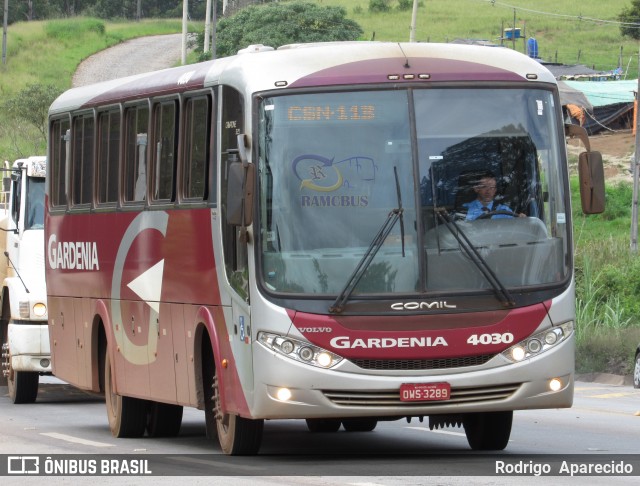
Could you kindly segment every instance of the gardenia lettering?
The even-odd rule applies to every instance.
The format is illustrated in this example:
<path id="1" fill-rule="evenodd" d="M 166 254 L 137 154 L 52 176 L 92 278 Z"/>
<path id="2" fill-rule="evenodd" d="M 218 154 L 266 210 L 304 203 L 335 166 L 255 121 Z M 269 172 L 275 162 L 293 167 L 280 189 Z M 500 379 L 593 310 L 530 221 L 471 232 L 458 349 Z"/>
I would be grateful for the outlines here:
<path id="1" fill-rule="evenodd" d="M 357 338 L 352 341 L 349 337 L 343 336 L 332 338 L 330 342 L 332 347 L 336 349 L 361 348 L 365 349 L 378 348 L 403 348 L 424 347 L 449 346 L 444 338 L 440 336 L 434 338 L 428 337 L 413 337 L 391 338 L 371 338 L 363 339 Z"/>
<path id="2" fill-rule="evenodd" d="M 98 256 L 97 245 L 95 242 L 70 242 L 64 241 L 58 242 L 56 234 L 52 234 L 49 239 L 47 252 L 49 264 L 52 269 L 83 270 L 93 271 L 100 269 Z"/>

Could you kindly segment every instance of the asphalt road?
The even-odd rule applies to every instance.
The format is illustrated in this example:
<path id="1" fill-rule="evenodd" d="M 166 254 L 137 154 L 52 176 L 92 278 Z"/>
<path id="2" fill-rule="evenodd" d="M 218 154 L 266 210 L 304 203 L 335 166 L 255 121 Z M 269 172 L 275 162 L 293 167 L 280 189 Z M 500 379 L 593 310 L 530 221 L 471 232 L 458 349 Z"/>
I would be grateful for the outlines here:
<path id="1" fill-rule="evenodd" d="M 0 454 L 23 455 L 43 454 L 53 457 L 57 455 L 90 454 L 92 458 L 120 454 L 135 458 L 151 458 L 155 482 L 168 481 L 178 475 L 216 478 L 208 484 L 228 484 L 233 476 L 235 484 L 333 484 L 333 477 L 343 478 L 336 483 L 363 486 L 406 484 L 431 484 L 434 477 L 447 478 L 437 484 L 468 484 L 471 475 L 475 484 L 513 484 L 514 479 L 523 484 L 541 479 L 530 474 L 523 477 L 489 477 L 495 472 L 496 460 L 511 464 L 566 460 L 632 460 L 636 466 L 636 477 L 616 477 L 616 484 L 637 484 L 640 471 L 640 391 L 629 387 L 577 382 L 574 405 L 572 409 L 519 411 L 515 413 L 511 440 L 505 451 L 494 454 L 480 454 L 470 451 L 462 429 L 430 431 L 426 423 L 411 421 L 381 422 L 374 432 L 311 434 L 301 420 L 274 420 L 266 423 L 263 444 L 259 457 L 231 458 L 222 455 L 217 444 L 205 437 L 203 412 L 185 408 L 183 426 L 177 438 L 114 439 L 109 432 L 104 403 L 101 397 L 82 392 L 53 378 L 45 378 L 37 402 L 30 405 L 13 405 L 8 398 L 6 388 L 0 388 Z M 611 484 L 612 477 L 598 477 L 573 483 L 574 478 L 546 478 L 554 484 Z M 143 478 L 138 479 L 130 484 L 142 484 Z"/>

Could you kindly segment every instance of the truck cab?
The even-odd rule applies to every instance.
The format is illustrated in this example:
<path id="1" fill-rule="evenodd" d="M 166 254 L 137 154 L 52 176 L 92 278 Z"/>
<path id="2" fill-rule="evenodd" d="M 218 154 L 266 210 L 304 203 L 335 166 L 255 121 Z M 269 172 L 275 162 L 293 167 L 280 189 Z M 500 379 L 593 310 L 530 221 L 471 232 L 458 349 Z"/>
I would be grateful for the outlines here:
<path id="1" fill-rule="evenodd" d="M 3 205 L 0 217 L 0 276 L 2 283 L 2 291 L 0 295 L 0 341 L 2 345 L 0 384 L 8 386 L 10 396 L 14 403 L 30 403 L 36 400 L 40 375 L 51 373 L 51 357 L 47 321 L 48 317 L 44 268 L 44 203 L 46 168 L 46 156 L 33 156 L 16 160 L 12 166 L 3 168 Z"/>

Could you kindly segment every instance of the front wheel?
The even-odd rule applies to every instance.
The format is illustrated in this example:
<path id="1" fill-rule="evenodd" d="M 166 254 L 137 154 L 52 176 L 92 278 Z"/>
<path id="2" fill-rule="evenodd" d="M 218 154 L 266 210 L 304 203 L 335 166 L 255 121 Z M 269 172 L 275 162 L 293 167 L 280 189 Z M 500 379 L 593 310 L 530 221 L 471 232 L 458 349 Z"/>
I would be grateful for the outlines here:
<path id="1" fill-rule="evenodd" d="M 306 423 L 308 428 L 310 432 L 315 433 L 330 433 L 337 432 L 341 425 L 341 421 L 338 419 L 328 419 L 323 418 L 319 419 L 306 419 Z"/>
<path id="2" fill-rule="evenodd" d="M 119 438 L 134 438 L 143 436 L 147 423 L 148 402 L 143 400 L 116 394 L 113 390 L 113 379 L 111 369 L 109 353 L 107 349 L 105 360 L 104 378 L 105 388 L 105 399 L 110 430 L 113 436 Z"/>
<path id="3" fill-rule="evenodd" d="M 377 427 L 378 420 L 374 418 L 355 418 L 351 419 L 343 419 L 342 424 L 344 428 L 347 432 L 368 432 L 372 431 Z"/>
<path id="4" fill-rule="evenodd" d="M 213 394 L 212 399 L 214 410 L 218 439 L 223 452 L 228 455 L 256 455 L 260 447 L 263 433 L 264 421 L 244 418 L 234 414 L 223 414 L 221 406 L 217 371 L 215 371 L 213 376 L 212 391 Z"/>
<path id="5" fill-rule="evenodd" d="M 513 415 L 513 411 L 505 411 L 501 412 L 484 412 L 465 414 L 463 421 L 464 430 L 470 447 L 474 450 L 502 450 L 507 446 L 511 431 Z"/>
<path id="6" fill-rule="evenodd" d="M 21 404 L 34 403 L 37 399 L 39 380 L 39 375 L 37 372 L 15 371 L 11 365 L 11 355 L 8 340 L 8 333 L 5 337 L 5 341 L 2 346 L 2 374 L 6 377 L 6 381 L 8 388 L 9 396 L 14 404 Z"/>
<path id="7" fill-rule="evenodd" d="M 637 353 L 635 362 L 633 378 L 634 388 L 640 388 L 640 352 Z"/>

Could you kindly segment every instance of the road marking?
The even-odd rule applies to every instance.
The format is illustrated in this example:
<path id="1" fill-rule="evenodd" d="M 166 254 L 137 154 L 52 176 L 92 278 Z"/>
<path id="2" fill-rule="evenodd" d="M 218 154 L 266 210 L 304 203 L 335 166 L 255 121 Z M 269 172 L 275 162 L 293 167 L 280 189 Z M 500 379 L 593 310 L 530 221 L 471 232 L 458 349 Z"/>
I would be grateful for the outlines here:
<path id="1" fill-rule="evenodd" d="M 423 427 L 416 427 L 408 426 L 407 429 L 417 430 L 425 432 L 428 432 L 441 434 L 458 436 L 462 437 L 466 437 L 465 433 L 448 431 L 442 430 L 435 430 L 437 429 L 431 430 L 430 429 Z"/>
<path id="2" fill-rule="evenodd" d="M 634 394 L 636 393 L 623 393 L 617 392 L 619 393 L 610 393 L 598 395 L 592 395 L 588 397 L 590 398 L 603 398 L 601 399 L 617 398 L 636 395 Z"/>
<path id="3" fill-rule="evenodd" d="M 58 433 L 51 432 L 49 433 L 41 433 L 41 435 L 47 436 L 56 439 L 62 440 L 73 443 L 97 447 L 113 447 L 115 444 L 111 444 L 93 441 Z"/>
<path id="4" fill-rule="evenodd" d="M 246 465 L 232 464 L 221 461 L 205 459 L 200 459 L 192 457 L 172 456 L 167 456 L 166 459 L 176 460 L 174 461 L 189 463 L 206 465 L 211 466 L 223 467 L 229 469 L 236 469 L 256 472 L 259 471 L 264 471 L 264 467 Z"/>

